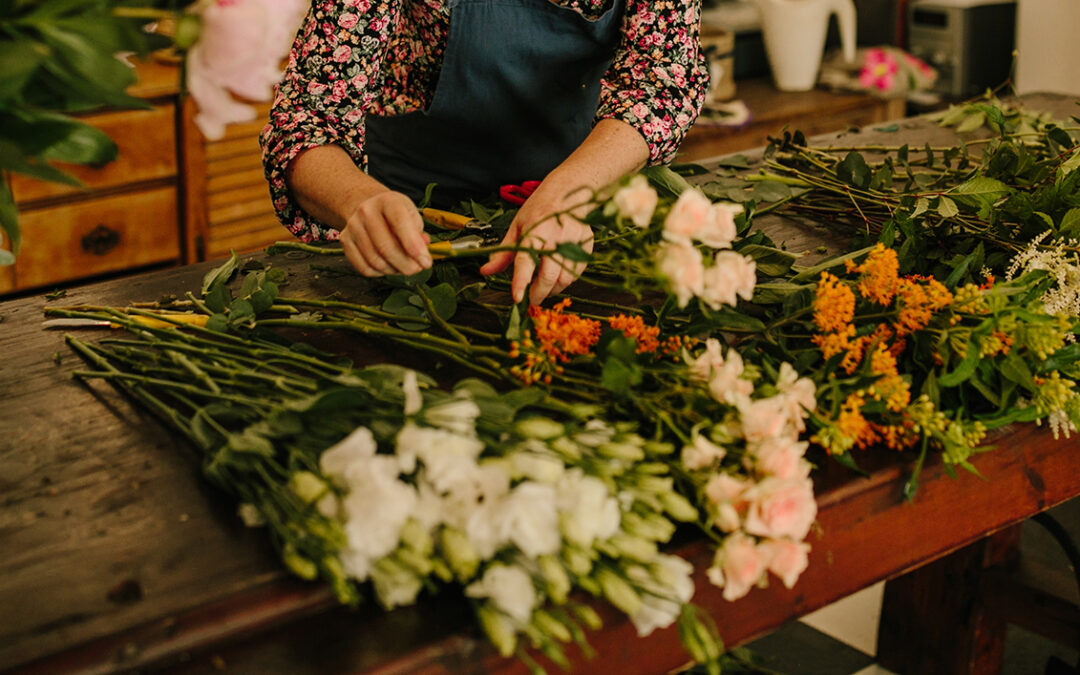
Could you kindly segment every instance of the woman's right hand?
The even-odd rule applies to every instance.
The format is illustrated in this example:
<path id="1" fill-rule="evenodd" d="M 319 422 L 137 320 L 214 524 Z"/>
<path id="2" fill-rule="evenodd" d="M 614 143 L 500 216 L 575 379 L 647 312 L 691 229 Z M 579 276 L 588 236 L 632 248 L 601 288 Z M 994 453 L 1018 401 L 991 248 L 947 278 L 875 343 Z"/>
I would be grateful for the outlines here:
<path id="1" fill-rule="evenodd" d="M 352 210 L 339 237 L 347 259 L 360 274 L 370 277 L 396 274 L 411 275 L 430 267 L 433 261 L 428 250 L 429 237 L 423 233 L 423 220 L 416 206 L 410 198 L 403 193 L 385 190 L 364 199 Z"/>

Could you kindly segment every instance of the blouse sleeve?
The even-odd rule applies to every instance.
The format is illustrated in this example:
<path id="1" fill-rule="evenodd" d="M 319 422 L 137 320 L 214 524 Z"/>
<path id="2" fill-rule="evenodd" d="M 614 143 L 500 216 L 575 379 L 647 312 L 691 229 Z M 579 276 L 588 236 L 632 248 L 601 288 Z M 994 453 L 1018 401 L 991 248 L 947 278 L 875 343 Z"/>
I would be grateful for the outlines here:
<path id="1" fill-rule="evenodd" d="M 359 167 L 366 166 L 364 118 L 376 95 L 376 86 L 393 29 L 399 18 L 398 0 L 327 0 L 314 3 L 301 28 L 293 45 L 284 77 L 278 87 L 268 123 L 261 133 L 262 158 L 274 208 L 280 221 L 302 241 L 337 238 L 337 231 L 305 212 L 290 193 L 285 178 L 289 163 L 303 150 L 326 144 L 335 144 L 346 150 Z"/>
<path id="2" fill-rule="evenodd" d="M 671 162 L 686 132 L 695 120 L 703 105 L 709 79 L 706 59 L 700 48 L 700 0 L 627 0 L 622 39 L 611 65 L 604 78 L 597 117 L 623 120 L 638 130 L 647 142 L 650 150 L 650 165 Z"/>

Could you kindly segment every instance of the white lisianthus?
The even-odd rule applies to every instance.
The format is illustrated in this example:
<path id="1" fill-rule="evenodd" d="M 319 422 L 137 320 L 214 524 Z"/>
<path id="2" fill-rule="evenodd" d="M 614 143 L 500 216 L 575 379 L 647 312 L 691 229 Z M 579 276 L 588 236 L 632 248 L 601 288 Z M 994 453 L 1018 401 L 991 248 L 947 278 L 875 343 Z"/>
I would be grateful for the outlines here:
<path id="1" fill-rule="evenodd" d="M 537 441 L 525 442 L 508 456 L 515 478 L 525 478 L 542 483 L 556 483 L 562 476 L 565 470 L 565 463 L 553 454 L 544 444 Z"/>
<path id="2" fill-rule="evenodd" d="M 413 604 L 423 585 L 421 577 L 397 564 L 387 560 L 375 565 L 371 571 L 371 576 L 377 597 L 384 608 L 389 610 L 395 607 Z"/>
<path id="3" fill-rule="evenodd" d="M 470 435 L 461 435 L 445 429 L 421 426 L 407 422 L 398 433 L 395 439 L 396 454 L 403 473 L 411 473 L 415 468 L 415 463 L 418 458 L 430 468 L 436 462 L 435 457 L 444 456 L 463 457 L 469 459 L 473 464 L 483 449 L 483 443 Z"/>
<path id="4" fill-rule="evenodd" d="M 789 538 L 796 541 L 803 541 L 817 515 L 817 507 L 813 492 L 813 485 L 811 479 L 787 480 L 770 477 L 749 488 L 742 496 L 749 504 L 744 526 L 746 532 L 764 537 L 777 538 Z"/>
<path id="5" fill-rule="evenodd" d="M 722 251 L 716 254 L 713 265 L 704 270 L 701 298 L 711 309 L 718 310 L 724 305 L 736 306 L 739 298 L 750 300 L 753 296 L 753 290 L 756 283 L 756 263 L 750 258 L 732 251 Z"/>
<path id="6" fill-rule="evenodd" d="M 397 547 L 402 529 L 414 510 L 418 499 L 417 491 L 408 484 L 398 480 L 398 465 L 393 457 L 376 455 L 362 462 L 356 462 L 349 467 L 347 477 L 350 493 L 341 501 L 345 517 L 344 528 L 346 536 L 346 547 L 349 557 L 343 556 L 343 562 L 354 561 L 353 569 L 362 569 L 358 557 L 373 562 L 389 554 Z"/>
<path id="7" fill-rule="evenodd" d="M 743 207 L 737 204 L 717 203 L 711 206 L 711 218 L 707 219 L 705 225 L 695 233 L 695 239 L 714 249 L 730 248 L 737 232 L 734 217 L 744 211 Z"/>
<path id="8" fill-rule="evenodd" d="M 420 411 L 423 402 L 423 398 L 419 388 L 416 372 L 412 370 L 406 370 L 403 376 L 402 387 L 404 398 L 404 415 L 409 416 L 413 415 Z"/>
<path id="9" fill-rule="evenodd" d="M 531 576 L 521 568 L 496 563 L 488 567 L 480 580 L 471 584 L 465 588 L 466 596 L 477 598 L 489 598 L 494 606 L 520 625 L 528 624 L 537 602 L 537 595 Z"/>
<path id="10" fill-rule="evenodd" d="M 676 556 L 660 554 L 655 562 L 658 574 L 654 577 L 641 567 L 632 567 L 627 570 L 627 576 L 644 591 L 641 595 L 642 602 L 639 610 L 629 617 L 637 630 L 639 637 L 645 637 L 655 630 L 669 627 L 678 617 L 682 608 L 693 596 L 694 586 L 692 578 L 693 566 L 685 560 Z"/>
<path id="11" fill-rule="evenodd" d="M 723 458 L 727 452 L 722 448 L 718 446 L 699 433 L 695 432 L 691 443 L 683 447 L 681 458 L 684 467 L 690 470 L 698 470 L 712 465 Z"/>
<path id="12" fill-rule="evenodd" d="M 497 529 L 500 541 L 511 542 L 529 558 L 535 558 L 541 555 L 555 553 L 561 548 L 562 538 L 560 533 L 555 488 L 551 485 L 527 481 L 516 486 L 500 503 Z"/>
<path id="13" fill-rule="evenodd" d="M 714 217 L 711 201 L 697 188 L 688 188 L 682 192 L 676 201 L 671 207 L 663 223 L 663 237 L 669 241 L 689 246 L 691 241 L 697 237 L 698 233 L 709 228 Z"/>
<path id="14" fill-rule="evenodd" d="M 365 461 L 376 453 L 377 447 L 371 431 L 365 427 L 357 427 L 350 435 L 322 453 L 320 460 L 320 468 L 322 473 L 334 480 L 340 485 L 344 485 L 344 476 L 349 466 L 357 462 Z"/>
<path id="15" fill-rule="evenodd" d="M 480 415 L 480 410 L 476 403 L 466 394 L 459 394 L 429 406 L 422 412 L 422 417 L 428 424 L 465 436 L 475 436 L 475 420 Z"/>
<path id="16" fill-rule="evenodd" d="M 700 295 L 703 289 L 705 269 L 701 252 L 689 243 L 670 243 L 659 245 L 656 254 L 656 263 L 659 275 L 667 282 L 669 292 L 675 295 L 679 308 L 685 307 L 691 298 Z"/>
<path id="17" fill-rule="evenodd" d="M 719 402 L 734 405 L 738 405 L 748 402 L 754 388 L 753 383 L 741 377 L 744 371 L 744 363 L 740 354 L 735 350 L 729 350 L 726 358 L 722 364 L 713 367 L 707 383 L 711 396 Z"/>
<path id="18" fill-rule="evenodd" d="M 597 478 L 587 475 L 578 467 L 567 470 L 557 487 L 557 505 L 561 514 L 562 530 L 568 540 L 585 548 L 591 548 L 594 541 L 607 539 L 617 532 L 621 521 L 621 513 L 618 499 L 610 493 L 606 484 Z"/>
<path id="19" fill-rule="evenodd" d="M 613 198 L 618 214 L 630 220 L 637 228 L 647 228 L 655 210 L 658 200 L 657 194 L 643 175 L 638 174 L 633 177 L 626 186 L 622 187 L 614 194 Z"/>

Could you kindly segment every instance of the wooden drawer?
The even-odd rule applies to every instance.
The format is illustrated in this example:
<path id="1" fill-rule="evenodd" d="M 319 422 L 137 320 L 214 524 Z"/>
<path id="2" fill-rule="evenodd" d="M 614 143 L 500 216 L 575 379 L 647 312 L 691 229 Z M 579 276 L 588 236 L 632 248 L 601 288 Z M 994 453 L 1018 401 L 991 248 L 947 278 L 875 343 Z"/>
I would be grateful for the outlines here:
<path id="1" fill-rule="evenodd" d="M 17 288 L 27 288 L 155 263 L 178 260 L 180 255 L 176 187 L 165 187 L 22 212 L 20 220 L 23 234 L 23 243 L 14 268 Z"/>
<path id="2" fill-rule="evenodd" d="M 58 164 L 60 168 L 72 174 L 84 183 L 86 189 L 97 190 L 175 176 L 177 172 L 175 107 L 170 104 L 157 106 L 149 110 L 129 110 L 89 115 L 82 119 L 107 133 L 117 144 L 119 153 L 114 161 L 100 167 Z M 12 188 L 17 204 L 45 198 L 80 193 L 84 189 L 13 175 Z"/>

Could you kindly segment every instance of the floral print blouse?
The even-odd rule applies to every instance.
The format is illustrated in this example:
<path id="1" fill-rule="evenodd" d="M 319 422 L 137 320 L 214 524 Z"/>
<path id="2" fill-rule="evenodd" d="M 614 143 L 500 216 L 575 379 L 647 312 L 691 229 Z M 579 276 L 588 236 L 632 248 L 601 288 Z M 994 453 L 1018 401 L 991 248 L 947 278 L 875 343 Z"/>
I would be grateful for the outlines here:
<path id="1" fill-rule="evenodd" d="M 300 151 L 324 144 L 336 144 L 348 151 L 358 166 L 366 167 L 364 115 L 390 116 L 427 108 L 434 92 L 445 49 L 451 15 L 447 0 L 316 0 L 294 42 L 285 76 L 278 88 L 269 121 L 261 136 L 264 163 L 273 202 L 281 222 L 301 240 L 337 239 L 337 232 L 306 213 L 292 198 L 285 183 L 285 168 Z M 707 66 L 699 44 L 700 0 L 626 0 L 622 36 L 602 83 L 597 119 L 612 118 L 626 121 L 643 135 L 650 149 L 650 164 L 669 162 L 701 108 L 708 83 Z M 592 20 L 601 17 L 613 0 L 548 0 Z"/>

